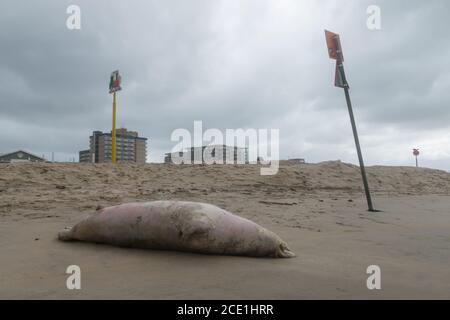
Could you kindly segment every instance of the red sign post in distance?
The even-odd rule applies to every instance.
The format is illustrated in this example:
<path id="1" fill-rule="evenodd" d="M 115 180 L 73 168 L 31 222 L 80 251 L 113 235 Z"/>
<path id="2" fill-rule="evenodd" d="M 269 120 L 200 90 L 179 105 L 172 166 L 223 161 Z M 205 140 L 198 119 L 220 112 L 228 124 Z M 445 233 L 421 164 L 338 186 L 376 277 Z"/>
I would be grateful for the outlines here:
<path id="1" fill-rule="evenodd" d="M 416 163 L 416 167 L 418 167 L 418 159 L 419 153 L 420 155 L 419 149 L 414 148 L 413 150 L 413 154 L 415 157 Z"/>

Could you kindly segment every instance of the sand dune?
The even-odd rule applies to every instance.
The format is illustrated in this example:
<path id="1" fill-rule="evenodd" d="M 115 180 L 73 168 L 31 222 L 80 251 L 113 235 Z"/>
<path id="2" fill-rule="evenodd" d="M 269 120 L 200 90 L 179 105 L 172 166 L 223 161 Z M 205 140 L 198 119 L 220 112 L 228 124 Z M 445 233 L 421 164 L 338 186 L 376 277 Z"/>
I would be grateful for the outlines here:
<path id="1" fill-rule="evenodd" d="M 226 207 L 235 203 L 226 200 L 231 198 L 238 199 L 245 203 L 250 199 L 257 199 L 264 204 L 293 205 L 310 199 L 338 197 L 355 198 L 361 197 L 363 192 L 359 167 L 337 161 L 330 161 L 317 164 L 301 164 L 289 161 L 283 161 L 278 174 L 273 176 L 261 176 L 258 165 L 182 165 L 148 164 L 144 165 L 126 164 L 115 166 L 108 164 L 6 164 L 0 165 L 0 192 L 1 198 L 0 215 L 7 216 L 13 213 L 15 217 L 44 217 L 48 214 L 42 210 L 65 208 L 72 211 L 91 211 L 98 206 L 112 205 L 128 201 L 171 199 L 202 200 L 212 202 Z M 449 195 L 450 174 L 443 171 L 423 168 L 374 166 L 367 169 L 369 182 L 372 191 L 377 195 L 417 195 L 434 194 Z"/>

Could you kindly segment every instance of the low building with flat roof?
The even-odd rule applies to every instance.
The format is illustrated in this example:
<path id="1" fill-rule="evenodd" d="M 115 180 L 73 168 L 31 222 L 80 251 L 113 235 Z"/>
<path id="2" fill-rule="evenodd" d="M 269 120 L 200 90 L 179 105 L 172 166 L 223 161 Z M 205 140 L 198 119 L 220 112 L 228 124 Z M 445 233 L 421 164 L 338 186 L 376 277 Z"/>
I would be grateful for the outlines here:
<path id="1" fill-rule="evenodd" d="M 186 150 L 177 152 L 167 153 L 166 152 L 164 161 L 165 163 L 186 164 L 249 164 L 249 157 L 248 148 L 235 147 L 224 145 L 209 145 L 211 146 L 192 147 Z"/>
<path id="2" fill-rule="evenodd" d="M 87 163 L 88 162 L 92 162 L 92 160 L 91 156 L 90 149 L 85 150 L 79 151 L 79 162 Z"/>

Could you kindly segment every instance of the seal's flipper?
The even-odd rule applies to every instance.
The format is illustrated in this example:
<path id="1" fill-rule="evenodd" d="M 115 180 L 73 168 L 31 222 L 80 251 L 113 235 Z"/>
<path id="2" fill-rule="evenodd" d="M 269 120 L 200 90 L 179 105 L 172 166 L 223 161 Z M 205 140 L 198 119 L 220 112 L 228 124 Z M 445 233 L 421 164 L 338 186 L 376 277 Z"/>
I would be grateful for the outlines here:
<path id="1" fill-rule="evenodd" d="M 276 253 L 276 257 L 279 258 L 291 258 L 296 257 L 296 254 L 288 248 L 287 244 L 283 243 L 281 243 Z"/>

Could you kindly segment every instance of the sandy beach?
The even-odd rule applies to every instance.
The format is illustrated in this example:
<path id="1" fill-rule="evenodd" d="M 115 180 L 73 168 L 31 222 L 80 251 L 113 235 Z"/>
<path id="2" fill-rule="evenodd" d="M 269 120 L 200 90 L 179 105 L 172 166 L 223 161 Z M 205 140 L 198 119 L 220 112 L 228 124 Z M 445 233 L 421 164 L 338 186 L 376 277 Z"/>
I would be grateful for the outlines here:
<path id="1" fill-rule="evenodd" d="M 0 164 L 0 298 L 13 299 L 282 299 L 450 299 L 450 174 L 443 171 L 422 168 L 373 166 L 367 169 L 375 207 L 383 211 L 374 213 L 367 210 L 358 166 L 335 161 L 307 165 L 284 160 L 277 175 L 261 177 L 258 165 L 203 165 L 121 164 L 34 163 Z M 288 242 L 297 257 L 292 259 L 271 259 L 205 255 L 177 252 L 131 249 L 85 243 L 67 243 L 56 240 L 58 231 L 77 222 L 100 206 L 108 206 L 128 202 L 140 202 L 164 199 L 208 202 L 251 220 L 275 232 Z M 66 267 L 74 264 L 80 266 L 82 274 L 82 290 L 66 289 Z M 366 269 L 370 264 L 381 267 L 382 290 L 368 290 Z"/>

